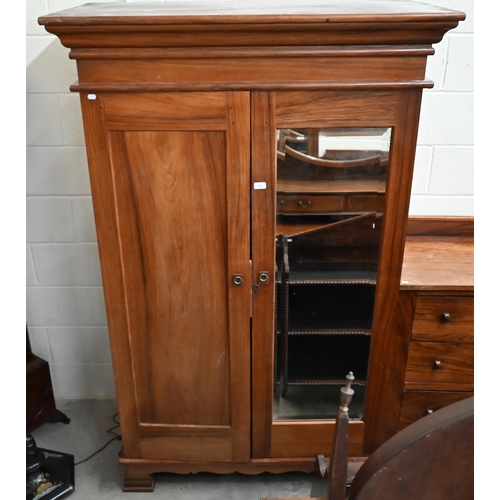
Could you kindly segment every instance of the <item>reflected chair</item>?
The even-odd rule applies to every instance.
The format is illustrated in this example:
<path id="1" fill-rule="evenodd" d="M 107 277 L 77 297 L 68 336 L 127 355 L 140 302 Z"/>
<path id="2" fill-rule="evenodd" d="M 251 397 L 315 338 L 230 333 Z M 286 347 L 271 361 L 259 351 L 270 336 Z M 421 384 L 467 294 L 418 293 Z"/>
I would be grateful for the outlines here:
<path id="1" fill-rule="evenodd" d="M 348 440 L 348 412 L 345 398 L 353 395 L 343 387 L 342 402 L 338 413 L 330 463 L 326 467 L 326 461 L 318 455 L 316 463 L 320 479 L 324 479 L 326 494 L 321 496 L 327 500 L 427 500 L 472 500 L 474 496 L 474 397 L 465 399 L 441 409 L 408 426 L 390 439 L 369 456 L 356 473 L 349 489 L 347 448 Z M 313 484 L 312 498 L 317 498 L 317 480 Z"/>

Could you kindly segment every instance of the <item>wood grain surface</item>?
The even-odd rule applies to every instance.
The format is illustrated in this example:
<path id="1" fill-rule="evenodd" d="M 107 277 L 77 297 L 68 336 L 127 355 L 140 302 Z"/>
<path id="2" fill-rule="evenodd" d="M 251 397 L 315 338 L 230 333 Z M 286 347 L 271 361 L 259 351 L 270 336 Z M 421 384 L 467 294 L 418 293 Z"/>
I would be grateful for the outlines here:
<path id="1" fill-rule="evenodd" d="M 122 4 L 87 4 L 65 11 L 57 12 L 41 18 L 40 23 L 55 22 L 78 25 L 113 25 L 119 22 L 133 24 L 157 24 L 173 22 L 180 24 L 194 21 L 213 24 L 252 22 L 259 23 L 282 22 L 312 22 L 345 23 L 368 19 L 373 22 L 444 19 L 454 21 L 464 19 L 463 13 L 407 0 L 395 2 L 388 0 L 379 0 L 368 3 L 364 0 L 352 0 L 348 2 L 341 0 L 316 0 L 310 3 L 303 0 L 290 0 L 285 3 L 274 0 L 269 1 L 257 0 L 251 3 L 225 2 L 219 0 L 208 2 L 191 2 L 187 5 L 183 2 L 170 2 L 166 5 L 159 2 L 139 6 Z"/>
<path id="2" fill-rule="evenodd" d="M 131 107 L 124 95 L 102 95 L 97 103 L 105 110 L 101 126 L 109 131 L 109 153 L 112 176 L 112 196 L 120 243 L 119 254 L 109 253 L 110 233 L 100 234 L 101 257 L 105 271 L 108 259 L 121 262 L 124 298 L 116 300 L 105 284 L 105 293 L 109 298 L 108 320 L 118 343 L 129 339 L 133 384 L 119 387 L 134 404 L 136 415 L 131 423 L 126 416 L 123 425 L 132 427 L 140 449 L 128 456 L 161 459 L 182 458 L 188 460 L 203 456 L 207 459 L 228 461 L 236 457 L 248 459 L 250 455 L 249 412 L 250 402 L 249 361 L 249 330 L 250 302 L 248 197 L 243 196 L 249 186 L 249 95 L 224 93 L 215 95 L 197 94 L 179 100 L 176 94 L 133 95 Z M 238 272 L 244 275 L 247 288 L 234 290 L 232 275 Z M 127 318 L 127 326 L 116 327 L 117 315 Z M 123 369 L 119 363 L 117 373 Z"/>
<path id="3" fill-rule="evenodd" d="M 426 290 L 447 288 L 449 290 L 472 290 L 474 285 L 474 237 L 466 237 L 412 236 L 407 236 L 406 241 L 404 258 L 401 279 L 401 285 L 403 289 L 426 289 Z"/>
<path id="4" fill-rule="evenodd" d="M 421 296 L 417 298 L 412 331 L 412 341 L 432 341 L 455 342 L 474 343 L 474 297 L 429 297 Z"/>
<path id="5" fill-rule="evenodd" d="M 458 384 L 473 384 L 474 380 L 474 348 L 471 344 L 436 342 L 411 342 L 409 352 L 405 378 L 405 384 L 409 389 L 411 384 Z M 440 363 L 438 367 L 436 361 Z"/>

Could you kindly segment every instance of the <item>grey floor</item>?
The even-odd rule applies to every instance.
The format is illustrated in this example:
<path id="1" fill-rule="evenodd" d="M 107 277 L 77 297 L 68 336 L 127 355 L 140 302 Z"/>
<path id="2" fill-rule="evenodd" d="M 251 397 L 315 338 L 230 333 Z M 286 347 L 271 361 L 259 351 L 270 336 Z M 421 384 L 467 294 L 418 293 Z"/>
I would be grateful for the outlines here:
<path id="1" fill-rule="evenodd" d="M 75 466 L 75 480 L 76 490 L 67 499 L 72 500 L 106 500 L 124 498 L 131 500 L 153 500 L 157 499 L 182 500 L 210 500 L 214 499 L 243 500 L 258 500 L 263 497 L 306 497 L 310 495 L 312 475 L 303 473 L 291 473 L 275 475 L 267 473 L 253 476 L 238 474 L 222 475 L 203 473 L 192 475 L 161 474 L 156 477 L 156 484 L 154 493 L 125 493 L 121 490 L 123 483 L 123 470 L 117 463 L 118 455 L 121 445 L 120 441 L 114 440 L 102 451 L 89 460 Z M 39 447 L 74 455 L 75 463 L 83 460 L 99 449 L 113 437 L 107 430 L 116 425 L 113 421 L 113 416 L 116 412 L 116 402 L 108 400 L 70 400 L 57 402 L 57 408 L 71 419 L 69 426 L 62 423 L 49 423 L 34 431 L 33 435 Z M 113 431 L 119 433 L 119 429 Z"/>

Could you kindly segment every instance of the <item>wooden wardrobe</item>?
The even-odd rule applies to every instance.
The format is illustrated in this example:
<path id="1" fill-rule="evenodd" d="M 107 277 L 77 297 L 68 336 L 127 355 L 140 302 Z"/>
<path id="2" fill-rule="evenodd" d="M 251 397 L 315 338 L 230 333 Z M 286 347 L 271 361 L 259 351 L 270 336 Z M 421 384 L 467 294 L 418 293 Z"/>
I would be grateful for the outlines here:
<path id="1" fill-rule="evenodd" d="M 396 319 L 422 90 L 433 85 L 425 76 L 426 60 L 445 33 L 466 17 L 463 13 L 410 1 L 315 0 L 282 2 L 257 0 L 253 2 L 190 2 L 89 4 L 41 17 L 38 21 L 59 38 L 77 64 L 79 80 L 71 88 L 80 94 L 123 442 L 119 463 L 126 468 L 125 491 L 153 490 L 153 473 L 311 471 L 316 453 L 329 454 L 337 397 L 328 396 L 352 369 L 361 406 L 350 424 L 350 455 L 367 455 L 398 430 L 388 412 L 400 411 L 391 371 L 392 347 L 401 334 Z"/>

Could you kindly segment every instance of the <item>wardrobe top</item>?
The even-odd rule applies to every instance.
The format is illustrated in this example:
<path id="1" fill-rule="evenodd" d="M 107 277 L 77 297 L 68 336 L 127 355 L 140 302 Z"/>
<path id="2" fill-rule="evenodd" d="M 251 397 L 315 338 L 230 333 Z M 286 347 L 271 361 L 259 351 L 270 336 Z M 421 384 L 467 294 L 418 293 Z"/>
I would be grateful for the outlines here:
<path id="1" fill-rule="evenodd" d="M 286 0 L 254 0 L 250 2 L 230 2 L 222 0 L 199 0 L 175 1 L 170 2 L 134 3 L 91 3 L 39 17 L 39 23 L 43 25 L 100 25 L 125 24 L 129 25 L 188 24 L 238 24 L 249 23 L 253 24 L 284 23 L 351 23 L 410 22 L 457 22 L 466 18 L 464 13 L 409 0 Z"/>

